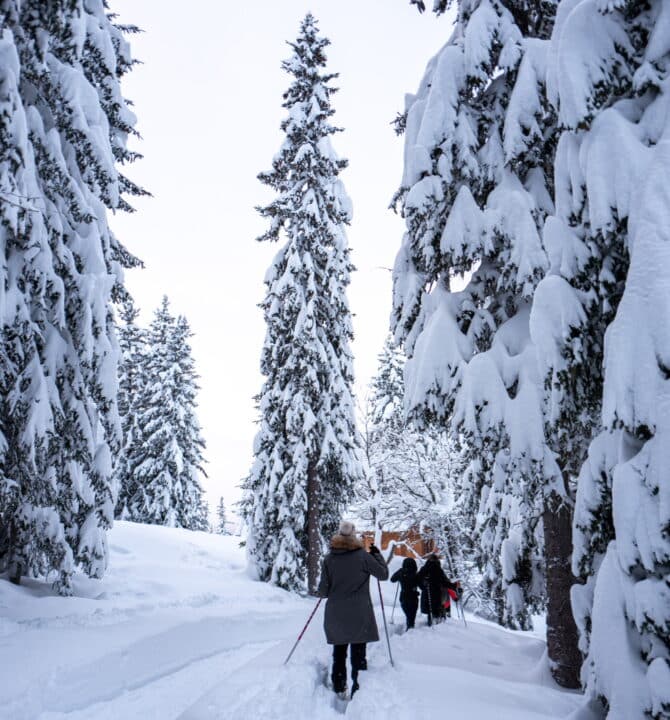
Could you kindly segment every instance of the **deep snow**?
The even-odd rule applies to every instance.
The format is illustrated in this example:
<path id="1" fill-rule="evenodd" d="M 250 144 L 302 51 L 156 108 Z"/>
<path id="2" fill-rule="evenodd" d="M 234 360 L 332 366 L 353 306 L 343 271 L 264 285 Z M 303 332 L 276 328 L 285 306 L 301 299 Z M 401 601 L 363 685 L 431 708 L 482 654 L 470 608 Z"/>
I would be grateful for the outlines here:
<path id="1" fill-rule="evenodd" d="M 119 522 L 110 534 L 110 569 L 102 582 L 77 577 L 74 598 L 57 598 L 46 584 L 29 580 L 19 589 L 0 578 L 0 719 L 5 720 L 252 720 L 323 720 L 340 716 L 331 705 L 331 694 L 321 683 L 329 657 L 318 613 L 288 667 L 281 664 L 315 603 L 251 580 L 246 574 L 244 553 L 237 538 Z M 530 633 L 512 633 L 468 617 L 468 628 L 454 619 L 434 628 L 421 627 L 403 635 L 399 607 L 391 631 L 396 670 L 389 667 L 385 644 L 369 646 L 369 671 L 362 676 L 361 690 L 347 709 L 347 717 L 369 720 L 442 717 L 495 718 L 499 720 L 535 720 L 564 717 L 577 707 L 579 696 L 559 690 L 547 675 L 544 641 Z M 395 587 L 382 583 L 389 621 Z"/>

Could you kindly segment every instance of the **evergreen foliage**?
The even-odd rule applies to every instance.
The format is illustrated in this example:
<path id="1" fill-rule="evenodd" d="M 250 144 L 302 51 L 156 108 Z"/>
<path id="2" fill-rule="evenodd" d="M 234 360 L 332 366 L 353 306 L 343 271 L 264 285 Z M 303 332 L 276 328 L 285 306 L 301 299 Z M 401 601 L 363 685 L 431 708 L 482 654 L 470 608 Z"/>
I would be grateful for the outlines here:
<path id="1" fill-rule="evenodd" d="M 291 46 L 293 54 L 281 67 L 294 78 L 283 99 L 288 114 L 281 126 L 286 138 L 269 171 L 258 178 L 276 192 L 275 200 L 258 211 L 271 222 L 260 241 L 286 239 L 265 277 L 267 291 L 262 306 L 267 327 L 260 368 L 266 379 L 258 398 L 261 425 L 254 444 L 255 463 L 244 485 L 242 512 L 247 526 L 249 559 L 261 579 L 291 590 L 315 590 L 320 557 L 326 537 L 334 531 L 361 470 L 352 399 L 351 318 L 345 293 L 352 267 L 344 228 L 351 218 L 351 206 L 338 175 L 347 164 L 334 153 L 329 137 L 339 130 L 329 122 L 332 115 L 331 98 L 335 90 L 330 83 L 337 75 L 325 72 L 327 39 L 319 36 L 316 20 L 309 13 L 301 23 L 299 36 Z"/>
<path id="2" fill-rule="evenodd" d="M 556 212 L 544 231 L 551 262 L 550 272 L 537 289 L 532 330 L 545 364 L 552 400 L 552 419 L 562 444 L 578 461 L 592 435 L 592 416 L 601 420 L 579 477 L 575 514 L 573 570 L 584 583 L 573 588 L 573 605 L 586 658 L 582 671 L 591 717 L 626 718 L 670 718 L 670 598 L 668 569 L 670 561 L 669 402 L 670 314 L 668 309 L 670 200 L 670 111 L 668 77 L 670 66 L 670 5 L 663 1 L 613 3 L 576 0 L 559 5 L 548 75 L 548 90 L 563 129 L 556 154 Z"/>
<path id="3" fill-rule="evenodd" d="M 117 498 L 115 517 L 119 519 L 126 519 L 130 517 L 128 504 L 137 491 L 134 474 L 134 469 L 128 460 L 136 454 L 133 449 L 142 438 L 141 429 L 138 423 L 139 417 L 139 401 L 146 379 L 144 372 L 148 351 L 145 330 L 136 324 L 139 312 L 129 295 L 123 302 L 120 313 L 121 324 L 117 328 L 120 349 L 118 407 L 121 422 L 122 440 L 120 451 L 114 469 L 114 475 Z"/>
<path id="4" fill-rule="evenodd" d="M 222 535 L 229 535 L 231 534 L 227 526 L 227 517 L 224 499 L 225 498 L 221 497 L 218 504 L 217 509 L 217 522 L 215 532 Z"/>
<path id="5" fill-rule="evenodd" d="M 0 566 L 18 583 L 22 574 L 50 576 L 61 593 L 69 593 L 76 566 L 92 577 L 102 577 L 107 563 L 106 531 L 113 521 L 115 499 L 111 480 L 112 460 L 120 445 L 116 369 L 118 351 L 110 302 L 123 298 L 122 269 L 138 263 L 108 230 L 107 210 L 130 210 L 126 197 L 143 193 L 117 169 L 136 157 L 125 146 L 136 122 L 120 91 L 120 80 L 133 65 L 127 42 L 101 0 L 1 1 L 0 6 L 0 243 L 3 249 L 0 360 Z"/>
<path id="6" fill-rule="evenodd" d="M 394 330 L 408 353 L 406 407 L 415 421 L 446 423 L 462 447 L 461 457 L 466 466 L 458 491 L 471 522 L 480 564 L 497 607 L 498 621 L 512 627 L 529 628 L 531 612 L 544 602 L 542 513 L 544 494 L 552 490 L 564 496 L 560 472 L 545 443 L 542 387 L 529 334 L 530 306 L 535 288 L 548 264 L 540 237 L 545 217 L 552 211 L 552 162 L 556 117 L 544 95 L 544 75 L 554 3 L 546 3 L 543 22 L 528 26 L 509 2 L 483 0 L 458 3 L 458 23 L 450 41 L 430 63 L 416 96 L 410 96 L 406 110 L 405 171 L 397 200 L 408 227 L 394 272 Z"/>
<path id="7" fill-rule="evenodd" d="M 125 491 L 128 519 L 139 522 L 206 531 L 209 527 L 207 506 L 203 498 L 199 477 L 205 474 L 203 452 L 206 444 L 202 438 L 196 412 L 197 380 L 189 340 L 192 335 L 188 322 L 184 317 L 175 317 L 170 314 L 168 300 L 165 296 L 147 332 L 147 352 L 140 366 L 141 385 L 136 406 L 138 435 L 129 446 L 129 454 L 126 462 L 131 471 L 128 487 Z"/>

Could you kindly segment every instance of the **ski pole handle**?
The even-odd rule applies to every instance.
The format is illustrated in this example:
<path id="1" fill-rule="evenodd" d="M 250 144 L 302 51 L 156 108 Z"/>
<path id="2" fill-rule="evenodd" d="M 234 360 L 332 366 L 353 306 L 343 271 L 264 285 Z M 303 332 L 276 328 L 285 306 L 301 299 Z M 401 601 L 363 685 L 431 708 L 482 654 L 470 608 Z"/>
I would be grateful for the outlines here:
<path id="1" fill-rule="evenodd" d="M 299 643 L 306 631 L 323 599 L 324 598 L 319 598 L 317 603 L 309 617 L 305 625 L 299 635 L 289 654 L 283 664 L 285 665 L 288 663 Z"/>

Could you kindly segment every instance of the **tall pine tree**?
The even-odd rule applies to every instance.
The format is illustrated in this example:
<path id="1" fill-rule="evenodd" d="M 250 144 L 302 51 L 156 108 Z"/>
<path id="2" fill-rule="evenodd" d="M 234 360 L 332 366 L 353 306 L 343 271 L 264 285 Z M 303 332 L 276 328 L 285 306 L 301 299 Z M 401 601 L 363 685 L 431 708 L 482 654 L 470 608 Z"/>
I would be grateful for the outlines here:
<path id="1" fill-rule="evenodd" d="M 140 313 L 129 296 L 123 302 L 120 313 L 122 324 L 118 324 L 118 332 L 120 350 L 118 407 L 121 423 L 122 438 L 121 447 L 115 463 L 114 474 L 117 498 L 115 517 L 121 519 L 129 517 L 128 502 L 136 493 L 133 468 L 129 460 L 134 455 L 133 448 L 141 439 L 142 435 L 139 423 L 139 399 L 146 382 L 145 367 L 147 352 L 146 331 L 135 323 Z"/>
<path id="2" fill-rule="evenodd" d="M 545 436 L 544 390 L 530 333 L 530 311 L 535 288 L 549 266 L 541 237 L 544 220 L 553 210 L 552 164 L 557 132 L 555 113 L 545 94 L 546 62 L 556 3 L 552 1 L 461 0 L 453 37 L 430 63 L 416 96 L 411 96 L 400 126 L 406 128 L 405 171 L 398 199 L 408 227 L 394 273 L 394 324 L 397 339 L 403 341 L 408 354 L 406 407 L 414 417 L 444 421 L 463 445 L 463 459 L 469 463 L 460 485 L 464 508 L 469 509 L 479 555 L 500 622 L 513 627 L 529 627 L 531 612 L 545 601 L 544 570 L 548 605 L 548 647 L 554 675 L 561 684 L 577 687 L 579 663 L 574 622 L 564 600 L 571 586 L 570 555 L 571 502 L 569 480 Z M 434 10 L 441 13 L 449 3 L 437 2 Z"/>
<path id="3" fill-rule="evenodd" d="M 176 318 L 170 314 L 168 299 L 164 297 L 161 306 L 156 312 L 147 334 L 148 351 L 143 362 L 142 374 L 144 385 L 139 394 L 137 406 L 139 436 L 130 447 L 128 464 L 132 471 L 129 481 L 132 494 L 127 500 L 129 519 L 139 522 L 206 531 L 209 527 L 207 506 L 203 499 L 200 479 L 205 473 L 203 451 L 205 447 L 196 413 L 198 384 L 189 340 L 192 335 L 188 322 L 183 316 Z"/>
<path id="4" fill-rule="evenodd" d="M 352 397 L 351 317 L 345 293 L 352 270 L 344 227 L 350 222 L 351 206 L 338 175 L 347 164 L 334 153 L 329 137 L 339 130 L 330 124 L 333 74 L 325 72 L 327 39 L 319 36 L 315 18 L 310 13 L 303 19 L 291 56 L 281 67 L 294 78 L 282 103 L 289 113 L 281 126 L 286 138 L 269 171 L 258 178 L 277 192 L 276 198 L 259 212 L 271 222 L 261 241 L 278 241 L 283 234 L 287 238 L 264 279 L 268 290 L 262 304 L 267 330 L 260 366 L 266 379 L 258 399 L 261 418 L 254 448 L 255 463 L 244 485 L 243 514 L 248 530 L 248 555 L 260 578 L 291 590 L 315 591 L 324 539 L 336 529 L 339 517 L 352 495 L 353 483 L 361 474 Z"/>
<path id="5" fill-rule="evenodd" d="M 113 520 L 112 458 L 119 449 L 120 435 L 116 399 L 117 347 L 110 301 L 123 297 L 122 269 L 136 262 L 110 233 L 106 210 L 130 209 L 125 196 L 143 192 L 119 172 L 118 166 L 135 158 L 125 145 L 135 121 L 121 93 L 120 80 L 133 64 L 122 27 L 116 26 L 103 0 L 56 0 L 52 2 L 4 0 L 0 3 L 0 245 L 3 252 L 0 312 L 0 568 L 6 568 L 17 583 L 22 574 L 50 575 L 61 592 L 68 594 L 76 566 L 92 577 L 101 577 L 107 564 L 106 532 Z"/>
<path id="6" fill-rule="evenodd" d="M 578 463 L 591 436 L 591 417 L 599 417 L 600 426 L 579 476 L 575 514 L 573 570 L 584 582 L 573 589 L 573 604 L 586 657 L 582 675 L 589 704 L 588 718 L 670 718 L 670 484 L 668 477 L 670 438 L 670 351 L 668 289 L 670 281 L 670 122 L 670 5 L 664 1 L 606 3 L 589 0 L 561 2 L 553 35 L 547 87 L 563 128 L 556 156 L 556 212 L 545 228 L 545 242 L 551 258 L 551 271 L 537 289 L 533 314 L 533 333 L 545 363 L 552 395 L 552 418 L 561 439 Z"/>

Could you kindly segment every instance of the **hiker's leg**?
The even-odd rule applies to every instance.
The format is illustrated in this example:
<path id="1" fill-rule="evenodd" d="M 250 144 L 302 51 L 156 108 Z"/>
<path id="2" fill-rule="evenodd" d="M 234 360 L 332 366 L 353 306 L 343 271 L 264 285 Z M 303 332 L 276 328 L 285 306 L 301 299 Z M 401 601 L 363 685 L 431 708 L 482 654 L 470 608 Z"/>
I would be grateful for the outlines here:
<path id="1" fill-rule="evenodd" d="M 352 670 L 352 697 L 358 688 L 358 677 L 359 671 L 367 669 L 366 652 L 366 643 L 360 643 L 358 644 L 352 644 L 351 647 L 350 655 Z"/>
<path id="2" fill-rule="evenodd" d="M 331 677 L 334 691 L 338 693 L 343 692 L 346 688 L 346 680 L 347 676 L 346 669 L 346 664 L 347 645 L 333 645 L 333 661 Z"/>
<path id="3" fill-rule="evenodd" d="M 418 608 L 418 597 L 415 596 L 413 599 L 410 599 L 407 604 L 406 614 L 407 620 L 407 629 L 415 628 L 415 621 Z"/>
<path id="4" fill-rule="evenodd" d="M 411 608 L 411 599 L 403 598 L 401 601 L 401 607 L 404 614 L 406 618 L 406 626 L 408 630 L 411 626 L 410 624 Z"/>

